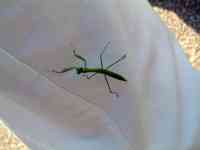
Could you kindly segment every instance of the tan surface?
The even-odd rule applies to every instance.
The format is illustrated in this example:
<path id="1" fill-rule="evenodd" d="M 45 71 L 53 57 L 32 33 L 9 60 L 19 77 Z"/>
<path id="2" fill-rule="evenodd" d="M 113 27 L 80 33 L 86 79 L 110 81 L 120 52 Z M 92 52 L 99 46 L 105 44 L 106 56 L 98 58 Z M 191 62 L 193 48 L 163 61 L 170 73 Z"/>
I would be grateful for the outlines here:
<path id="1" fill-rule="evenodd" d="M 162 20 L 166 23 L 170 30 L 171 30 L 176 33 L 176 36 L 180 44 L 183 48 L 184 49 L 186 54 L 188 57 L 188 58 L 192 64 L 193 67 L 199 70 L 200 70 L 200 34 L 196 32 L 195 31 L 192 27 L 188 26 L 181 18 L 177 16 L 177 14 L 172 11 L 167 10 L 162 8 L 156 7 L 154 7 L 154 10 L 160 15 Z"/>
<path id="2" fill-rule="evenodd" d="M 1 120 L 0 123 L 0 150 L 28 150 L 27 146 L 24 145 L 14 134 L 14 133 L 9 130 Z"/>
<path id="3" fill-rule="evenodd" d="M 176 36 L 183 48 L 184 48 L 187 55 L 194 67 L 199 68 L 200 70 L 200 35 L 194 31 L 191 27 L 187 26 L 174 12 L 160 8 L 156 7 L 154 7 L 154 10 L 159 13 L 159 14 L 164 22 L 166 22 L 166 23 L 170 29 L 176 33 Z M 19 138 L 18 138 L 6 127 L 4 123 L 0 121 L 0 150 L 27 150 L 28 148 L 21 142 Z"/>

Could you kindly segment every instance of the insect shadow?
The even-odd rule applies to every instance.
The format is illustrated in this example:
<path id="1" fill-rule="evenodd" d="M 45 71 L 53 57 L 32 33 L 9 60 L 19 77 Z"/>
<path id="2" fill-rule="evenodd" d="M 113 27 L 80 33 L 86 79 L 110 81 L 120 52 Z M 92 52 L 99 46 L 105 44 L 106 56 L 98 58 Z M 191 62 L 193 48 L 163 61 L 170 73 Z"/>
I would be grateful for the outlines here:
<path id="1" fill-rule="evenodd" d="M 79 76 L 81 74 L 88 79 L 91 79 L 93 77 L 97 74 L 101 74 L 103 75 L 107 85 L 107 87 L 110 93 L 116 95 L 116 97 L 119 97 L 119 95 L 118 93 L 113 91 L 111 88 L 110 84 L 108 80 L 108 76 L 115 79 L 125 82 L 127 81 L 127 79 L 121 75 L 112 71 L 108 70 L 109 69 L 126 58 L 126 54 L 122 55 L 121 57 L 111 64 L 104 68 L 103 61 L 103 55 L 110 43 L 109 41 L 104 47 L 102 51 L 99 56 L 100 62 L 101 67 L 99 68 L 88 68 L 87 65 L 87 60 L 83 57 L 81 55 L 77 54 L 75 48 L 73 51 L 73 55 L 84 63 L 83 64 L 84 67 L 78 67 L 74 66 L 67 68 L 63 68 L 63 69 L 59 71 L 60 70 L 51 70 L 52 72 L 59 73 L 64 73 L 72 70 L 76 70 L 76 72 Z M 93 74 L 88 75 L 85 73 L 91 73 Z"/>

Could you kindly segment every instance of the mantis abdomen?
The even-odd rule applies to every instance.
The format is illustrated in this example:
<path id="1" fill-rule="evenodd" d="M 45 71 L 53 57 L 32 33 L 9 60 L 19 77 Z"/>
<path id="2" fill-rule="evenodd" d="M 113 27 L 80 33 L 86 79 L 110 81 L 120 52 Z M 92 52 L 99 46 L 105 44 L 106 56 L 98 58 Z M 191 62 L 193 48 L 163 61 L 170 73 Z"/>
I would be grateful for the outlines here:
<path id="1" fill-rule="evenodd" d="M 86 73 L 94 73 L 107 75 L 113 78 L 123 81 L 127 81 L 124 77 L 119 74 L 115 73 L 105 69 L 97 68 L 76 68 L 77 72 L 77 74 Z"/>

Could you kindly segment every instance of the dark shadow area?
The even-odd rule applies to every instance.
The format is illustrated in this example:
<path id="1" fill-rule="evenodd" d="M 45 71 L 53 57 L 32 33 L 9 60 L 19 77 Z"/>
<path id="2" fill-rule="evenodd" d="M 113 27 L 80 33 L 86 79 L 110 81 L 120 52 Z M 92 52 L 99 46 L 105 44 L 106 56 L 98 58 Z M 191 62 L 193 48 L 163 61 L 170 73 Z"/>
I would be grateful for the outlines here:
<path id="1" fill-rule="evenodd" d="M 185 23 L 193 28 L 196 32 L 200 33 L 200 0 L 149 0 L 150 4 L 153 6 L 157 6 L 161 8 L 167 9 L 175 12 Z"/>

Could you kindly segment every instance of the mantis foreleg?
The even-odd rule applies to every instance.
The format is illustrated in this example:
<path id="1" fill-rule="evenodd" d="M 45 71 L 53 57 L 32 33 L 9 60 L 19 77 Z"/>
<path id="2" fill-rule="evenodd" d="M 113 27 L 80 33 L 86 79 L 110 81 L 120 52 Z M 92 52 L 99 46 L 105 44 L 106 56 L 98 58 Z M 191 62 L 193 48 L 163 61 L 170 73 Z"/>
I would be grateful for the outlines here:
<path id="1" fill-rule="evenodd" d="M 73 51 L 74 56 L 82 61 L 83 61 L 84 65 L 84 68 L 88 67 L 87 66 L 87 60 L 83 57 L 80 55 L 76 53 L 75 48 Z"/>

